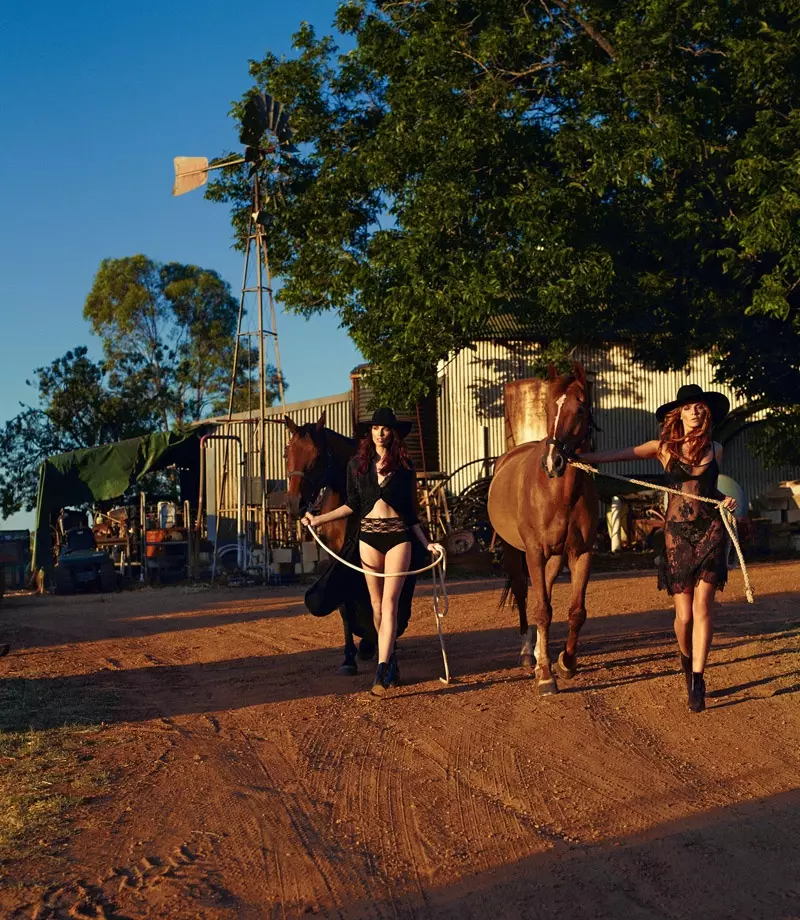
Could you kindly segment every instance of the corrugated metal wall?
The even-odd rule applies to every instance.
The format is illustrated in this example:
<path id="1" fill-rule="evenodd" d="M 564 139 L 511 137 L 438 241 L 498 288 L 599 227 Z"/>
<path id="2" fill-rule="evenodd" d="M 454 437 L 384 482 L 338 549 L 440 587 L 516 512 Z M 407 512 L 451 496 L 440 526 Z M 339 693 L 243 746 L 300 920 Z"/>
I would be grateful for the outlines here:
<path id="1" fill-rule="evenodd" d="M 276 488 L 282 488 L 286 475 L 284 451 L 289 437 L 283 416 L 287 415 L 298 425 L 317 422 L 324 411 L 326 415 L 325 426 L 350 438 L 353 434 L 351 393 L 341 394 L 272 408 L 267 411 L 266 440 L 266 475 Z M 206 499 L 207 515 L 219 522 L 221 539 L 234 538 L 237 504 L 237 480 L 238 446 L 234 440 L 212 440 L 206 452 Z M 246 476 L 250 486 L 250 496 L 245 502 L 252 506 L 249 513 L 250 539 L 255 540 L 261 526 L 260 463 L 261 448 L 258 419 L 241 413 L 229 420 L 225 418 L 206 420 L 203 424 L 215 423 L 215 435 L 231 435 L 239 438 L 246 456 Z M 209 520 L 209 526 L 213 530 L 213 522 Z"/>
<path id="2" fill-rule="evenodd" d="M 442 363 L 439 370 L 440 456 L 443 469 L 452 473 L 464 465 L 483 458 L 486 428 L 490 454 L 496 457 L 505 451 L 503 388 L 505 382 L 531 376 L 530 367 L 540 348 L 534 343 L 502 343 L 483 341 Z M 661 405 L 674 399 L 679 386 L 688 383 L 699 383 L 703 388 L 727 393 L 733 406 L 740 403 L 729 389 L 713 382 L 713 369 L 706 356 L 696 356 L 687 368 L 677 372 L 651 372 L 632 363 L 629 350 L 624 345 L 606 348 L 579 349 L 574 358 L 583 364 L 592 382 L 592 398 L 597 423 L 604 431 L 596 433 L 595 442 L 597 450 L 633 445 L 658 436 L 658 427 L 653 412 Z M 800 466 L 766 470 L 748 448 L 746 431 L 728 445 L 724 462 L 725 472 L 739 482 L 750 500 L 775 481 L 800 478 Z M 481 476 L 482 464 L 475 461 L 452 479 L 451 488 L 457 494 Z M 653 461 L 603 465 L 610 472 L 633 475 L 659 471 Z"/>

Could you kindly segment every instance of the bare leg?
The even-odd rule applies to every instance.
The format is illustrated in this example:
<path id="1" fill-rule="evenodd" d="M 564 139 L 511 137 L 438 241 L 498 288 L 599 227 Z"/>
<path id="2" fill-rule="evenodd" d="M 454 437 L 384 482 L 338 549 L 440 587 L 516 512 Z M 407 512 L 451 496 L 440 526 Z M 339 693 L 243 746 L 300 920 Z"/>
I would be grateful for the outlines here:
<path id="1" fill-rule="evenodd" d="M 373 618 L 376 634 L 380 637 L 384 585 L 385 579 L 368 574 L 369 571 L 384 572 L 384 555 L 370 545 L 360 541 L 359 548 L 362 565 L 365 570 L 365 577 L 372 606 Z M 379 661 L 386 660 L 379 655 Z"/>
<path id="2" fill-rule="evenodd" d="M 691 591 L 673 595 L 675 611 L 674 629 L 680 652 L 686 657 L 692 657 L 693 608 L 693 595 Z"/>
<path id="3" fill-rule="evenodd" d="M 385 583 L 383 589 L 380 628 L 378 632 L 379 662 L 388 662 L 393 651 L 397 632 L 398 608 L 400 595 L 406 576 L 384 579 Z M 391 548 L 385 555 L 384 570 L 387 574 L 408 571 L 411 557 L 411 543 L 407 542 Z"/>
<path id="4" fill-rule="evenodd" d="M 715 596 L 716 586 L 700 580 L 695 587 L 692 606 L 693 612 L 693 622 L 691 646 L 692 672 L 702 674 L 704 671 L 713 636 Z"/>

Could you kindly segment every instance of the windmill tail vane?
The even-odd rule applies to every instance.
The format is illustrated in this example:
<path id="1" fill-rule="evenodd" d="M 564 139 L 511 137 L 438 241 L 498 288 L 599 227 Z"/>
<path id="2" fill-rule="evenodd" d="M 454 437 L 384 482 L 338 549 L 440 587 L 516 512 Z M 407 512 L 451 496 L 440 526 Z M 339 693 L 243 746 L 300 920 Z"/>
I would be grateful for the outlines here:
<path id="1" fill-rule="evenodd" d="M 243 157 L 209 166 L 207 157 L 174 157 L 175 179 L 172 192 L 173 196 L 178 196 L 195 189 L 205 184 L 208 178 L 208 171 L 226 167 L 238 165 L 246 161 Z"/>

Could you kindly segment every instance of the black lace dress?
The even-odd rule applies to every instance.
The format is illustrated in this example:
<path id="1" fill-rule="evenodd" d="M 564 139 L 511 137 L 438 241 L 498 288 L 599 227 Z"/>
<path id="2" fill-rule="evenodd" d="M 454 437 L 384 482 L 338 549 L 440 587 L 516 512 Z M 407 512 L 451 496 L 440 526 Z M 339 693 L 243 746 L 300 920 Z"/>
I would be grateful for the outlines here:
<path id="1" fill-rule="evenodd" d="M 679 594 L 692 589 L 702 580 L 722 590 L 727 580 L 728 537 L 717 506 L 704 502 L 692 500 L 691 495 L 698 495 L 718 499 L 725 497 L 716 488 L 720 468 L 714 456 L 699 475 L 692 475 L 691 468 L 671 459 L 665 473 L 665 484 L 673 488 L 680 489 L 683 495 L 670 495 L 666 515 L 665 548 L 658 574 L 658 588 L 666 590 L 669 595 Z"/>

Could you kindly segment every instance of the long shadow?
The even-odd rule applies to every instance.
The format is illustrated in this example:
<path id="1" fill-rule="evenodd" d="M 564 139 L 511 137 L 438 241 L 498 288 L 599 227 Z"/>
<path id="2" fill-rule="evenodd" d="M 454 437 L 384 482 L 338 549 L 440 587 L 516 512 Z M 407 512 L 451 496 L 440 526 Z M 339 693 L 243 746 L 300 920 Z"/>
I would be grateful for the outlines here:
<path id="1" fill-rule="evenodd" d="M 800 793 L 792 791 L 765 799 L 730 806 L 660 826 L 643 833 L 613 838 L 597 845 L 577 846 L 558 841 L 551 850 L 467 876 L 441 887 L 415 887 L 411 881 L 395 883 L 385 899 L 349 903 L 346 916 L 362 920 L 397 915 L 399 910 L 420 920 L 484 920 L 489 915 L 501 920 L 551 920 L 555 917 L 603 918 L 633 920 L 682 920 L 689 917 L 702 917 L 706 920 L 789 920 L 798 916 L 800 893 L 796 848 L 789 843 L 800 835 Z"/>
<path id="2" fill-rule="evenodd" d="M 238 601 L 230 598 L 197 604 L 194 610 L 128 614 L 123 616 L 103 616 L 107 609 L 98 605 L 96 618 L 89 623 L 88 617 L 96 612 L 94 606 L 86 610 L 76 611 L 72 617 L 69 608 L 64 613 L 63 630 L 51 628 L 55 618 L 48 614 L 46 625 L 40 625 L 36 617 L 9 619 L 3 627 L 3 635 L 8 635 L 16 648 L 41 648 L 55 645 L 91 642 L 106 639 L 123 639 L 141 637 L 274 619 L 299 618 L 307 615 L 302 596 L 281 598 L 264 597 L 263 606 L 252 598 L 242 598 L 238 602 L 253 609 L 227 610 Z M 78 617 L 82 618 L 82 622 L 75 622 Z"/>
<path id="3" fill-rule="evenodd" d="M 117 596 L 88 596 L 84 598 L 25 598 L 26 603 L 3 613 L 2 637 L 17 649 L 141 637 L 274 619 L 298 619 L 300 631 L 311 632 L 316 627 L 303 605 L 303 587 L 268 589 L 261 588 L 205 593 L 193 590 L 180 595 L 169 589 L 130 595 L 139 602 L 140 611 L 115 614 L 114 605 Z M 581 645 L 583 653 L 616 645 L 627 650 L 649 640 L 672 640 L 672 614 L 665 597 L 665 608 L 596 618 L 590 615 L 583 633 Z M 717 635 L 741 635 L 745 627 L 748 635 L 773 634 L 775 621 L 780 622 L 788 634 L 800 630 L 800 617 L 790 619 L 770 611 L 751 607 L 742 602 L 725 605 L 717 619 Z M 483 579 L 457 582 L 448 586 L 451 598 L 482 591 L 499 593 L 503 579 Z M 516 613 L 509 608 L 497 613 L 498 632 L 516 621 Z M 593 639 L 596 623 L 605 634 L 604 625 L 613 621 L 618 635 L 614 637 L 604 634 L 599 640 Z M 431 585 L 422 582 L 415 594 L 417 600 L 426 601 L 431 595 Z M 563 619 L 557 618 L 553 626 L 554 641 L 562 642 Z M 800 591 L 779 595 L 794 599 L 800 603 Z M 622 626 L 627 623 L 631 633 L 625 636 Z M 564 616 L 560 608 L 555 616 Z"/>
<path id="4" fill-rule="evenodd" d="M 0 681 L 0 731 L 53 727 L 65 723 L 64 712 L 79 711 L 87 721 L 102 720 L 106 722 L 141 721 L 157 717 L 210 712 L 334 695 L 358 695 L 370 688 L 371 665 L 363 663 L 360 675 L 346 679 L 334 674 L 341 658 L 338 648 L 322 649 L 186 664 L 157 665 L 127 669 L 107 668 L 86 674 L 57 677 L 16 678 Z M 405 687 L 396 698 L 419 693 L 470 692 L 490 683 L 532 679 L 532 671 L 522 671 L 518 666 L 519 636 L 509 627 L 448 633 L 446 641 L 451 670 L 462 683 L 444 689 L 437 681 L 443 667 L 435 636 L 414 634 L 401 639 L 399 655 Z M 595 622 L 599 631 L 581 647 L 585 666 L 574 683 L 561 682 L 562 689 L 571 692 L 608 689 L 677 673 L 671 631 L 645 628 L 657 612 L 603 618 Z M 744 694 L 765 682 L 785 678 L 787 674 L 710 692 L 711 699 Z M 559 649 L 566 636 L 567 624 L 559 621 L 552 630 L 552 651 Z M 646 653 L 620 658 L 621 648 L 630 649 L 633 642 L 648 646 Z M 772 616 L 774 635 L 786 638 L 785 618 Z M 13 705 L 3 704 L 3 693 L 13 695 Z M 790 646 L 754 657 L 795 650 Z M 42 705 L 42 700 L 58 700 L 59 706 Z M 768 635 L 769 616 L 759 636 Z M 665 645 L 663 654 L 651 646 Z"/>

